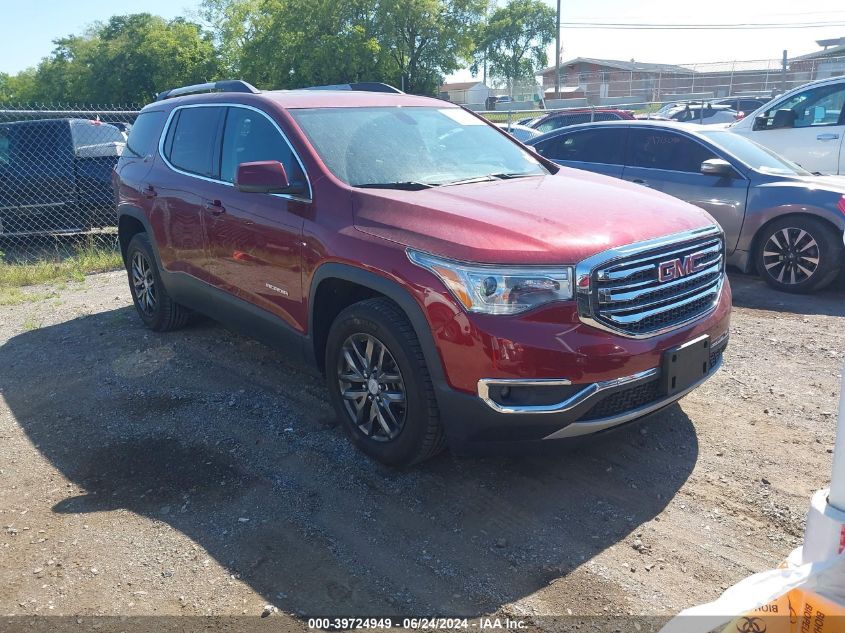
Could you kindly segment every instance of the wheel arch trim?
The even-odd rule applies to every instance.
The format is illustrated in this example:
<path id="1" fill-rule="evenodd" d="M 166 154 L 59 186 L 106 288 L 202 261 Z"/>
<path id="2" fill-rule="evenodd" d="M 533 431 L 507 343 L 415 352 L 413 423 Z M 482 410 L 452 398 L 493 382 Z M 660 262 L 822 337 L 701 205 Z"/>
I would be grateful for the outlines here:
<path id="1" fill-rule="evenodd" d="M 326 280 L 337 279 L 357 284 L 377 292 L 396 303 L 409 320 L 420 343 L 427 366 L 433 381 L 442 385 L 446 382 L 442 361 L 434 340 L 431 327 L 421 307 L 408 290 L 399 283 L 377 273 L 353 265 L 336 262 L 326 262 L 318 267 L 313 274 L 310 282 L 308 298 L 308 330 L 311 340 L 310 351 L 313 356 L 312 361 L 317 362 L 316 340 L 314 326 L 314 299 L 321 283 Z"/>

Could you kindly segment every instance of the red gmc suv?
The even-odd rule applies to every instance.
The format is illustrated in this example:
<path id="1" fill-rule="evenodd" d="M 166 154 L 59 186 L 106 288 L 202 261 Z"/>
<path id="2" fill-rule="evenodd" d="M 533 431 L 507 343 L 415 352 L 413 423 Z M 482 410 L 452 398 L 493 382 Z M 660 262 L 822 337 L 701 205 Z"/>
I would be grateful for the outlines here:
<path id="1" fill-rule="evenodd" d="M 466 109 L 438 100 L 376 90 L 378 85 L 262 92 L 241 81 L 228 81 L 170 90 L 141 111 L 113 176 L 118 198 L 119 238 L 136 310 L 147 327 L 160 332 L 185 325 L 192 311 L 203 313 L 315 365 L 326 377 L 330 398 L 351 440 L 371 457 L 392 465 L 408 465 L 434 455 L 448 443 L 453 450 L 576 437 L 618 426 L 672 404 L 718 369 L 727 342 L 731 297 L 725 273 L 722 231 L 710 216 L 696 207 L 636 185 L 554 165 Z"/>

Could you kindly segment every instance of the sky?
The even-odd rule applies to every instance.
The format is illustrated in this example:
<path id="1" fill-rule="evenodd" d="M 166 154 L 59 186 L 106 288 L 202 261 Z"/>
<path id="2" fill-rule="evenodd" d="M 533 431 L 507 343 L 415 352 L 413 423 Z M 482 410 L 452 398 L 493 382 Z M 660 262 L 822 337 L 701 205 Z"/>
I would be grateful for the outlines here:
<path id="1" fill-rule="evenodd" d="M 562 58 L 589 57 L 679 64 L 684 63 L 780 58 L 785 48 L 793 56 L 818 50 L 814 40 L 845 36 L 845 4 L 840 0 L 814 0 L 806 5 L 789 0 L 717 0 L 682 2 L 675 0 L 603 0 L 599 2 L 584 0 L 562 0 Z M 0 42 L 0 72 L 14 73 L 34 65 L 51 52 L 54 38 L 82 31 L 93 22 L 106 19 L 111 15 L 145 11 L 169 18 L 197 11 L 198 0 L 29 0 L 0 0 L 0 11 L 4 25 Z M 818 28 L 718 30 L 617 30 L 572 28 L 566 22 L 588 22 L 685 24 L 766 23 L 788 24 L 837 22 L 842 25 Z M 455 80 L 468 79 L 472 75 L 463 70 L 449 79 Z M 549 49 L 549 60 L 553 64 L 553 48 Z M 553 8 L 556 0 L 544 0 Z"/>

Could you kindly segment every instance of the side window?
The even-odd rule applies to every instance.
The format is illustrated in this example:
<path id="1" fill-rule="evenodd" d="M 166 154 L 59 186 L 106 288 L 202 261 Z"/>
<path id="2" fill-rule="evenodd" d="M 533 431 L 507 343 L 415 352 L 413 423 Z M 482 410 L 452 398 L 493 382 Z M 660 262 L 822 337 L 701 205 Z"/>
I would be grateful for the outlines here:
<path id="1" fill-rule="evenodd" d="M 164 121 L 166 113 L 162 111 L 150 111 L 141 113 L 137 118 L 132 128 L 126 143 L 126 150 L 129 155 L 142 158 L 151 154 L 155 151 L 155 147 L 158 143 L 160 131 Z"/>
<path id="2" fill-rule="evenodd" d="M 630 129 L 628 136 L 628 148 L 626 165 L 632 167 L 700 173 L 701 162 L 718 157 L 701 144 L 691 139 L 676 133 L 654 129 Z"/>
<path id="3" fill-rule="evenodd" d="M 552 160 L 573 161 L 607 164 L 623 164 L 626 128 L 621 127 L 616 129 L 600 129 L 579 131 L 559 136 L 544 143 L 538 150 L 540 154 Z"/>
<path id="4" fill-rule="evenodd" d="M 845 105 L 845 84 L 835 84 L 831 85 L 814 87 L 799 93 L 775 105 L 766 115 L 773 116 L 775 110 L 788 109 L 794 110 L 796 116 L 794 126 L 795 128 L 803 127 L 836 125 L 840 123 Z"/>
<path id="5" fill-rule="evenodd" d="M 225 108 L 219 107 L 195 107 L 180 109 L 178 120 L 174 120 L 175 130 L 173 134 L 169 155 L 169 159 L 174 167 L 195 174 L 207 177 L 215 177 L 214 160 L 214 151 L 218 134 L 219 123 Z"/>
<path id="6" fill-rule="evenodd" d="M 221 159 L 221 181 L 234 182 L 237 166 L 242 163 L 258 161 L 273 160 L 281 162 L 284 166 L 290 181 L 294 183 L 303 183 L 306 179 L 290 147 L 274 125 L 263 115 L 255 111 L 244 108 L 230 107 L 228 111 L 224 130 Z"/>

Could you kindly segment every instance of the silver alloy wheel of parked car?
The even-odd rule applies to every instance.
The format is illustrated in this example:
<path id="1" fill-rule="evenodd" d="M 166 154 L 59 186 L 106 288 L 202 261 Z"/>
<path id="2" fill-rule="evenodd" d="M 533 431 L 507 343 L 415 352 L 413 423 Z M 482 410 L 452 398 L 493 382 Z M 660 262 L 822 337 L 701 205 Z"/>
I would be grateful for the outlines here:
<path id="1" fill-rule="evenodd" d="M 347 413 L 363 434 L 374 440 L 383 442 L 395 439 L 403 429 L 407 412 L 404 382 L 396 360 L 384 344 L 372 335 L 359 333 L 349 336 L 343 343 L 341 356 L 338 361 L 337 374 L 344 405 Z"/>
<path id="2" fill-rule="evenodd" d="M 767 241 L 763 250 L 763 262 L 767 273 L 780 283 L 792 285 L 802 283 L 809 280 L 817 271 L 820 259 L 820 253 L 818 244 L 812 235 L 803 229 L 795 227 L 786 227 L 772 234 Z"/>
<path id="3" fill-rule="evenodd" d="M 157 302 L 157 293 L 154 274 L 150 263 L 142 252 L 137 251 L 133 254 L 131 270 L 132 281 L 138 305 L 145 314 L 152 315 L 155 310 Z"/>

